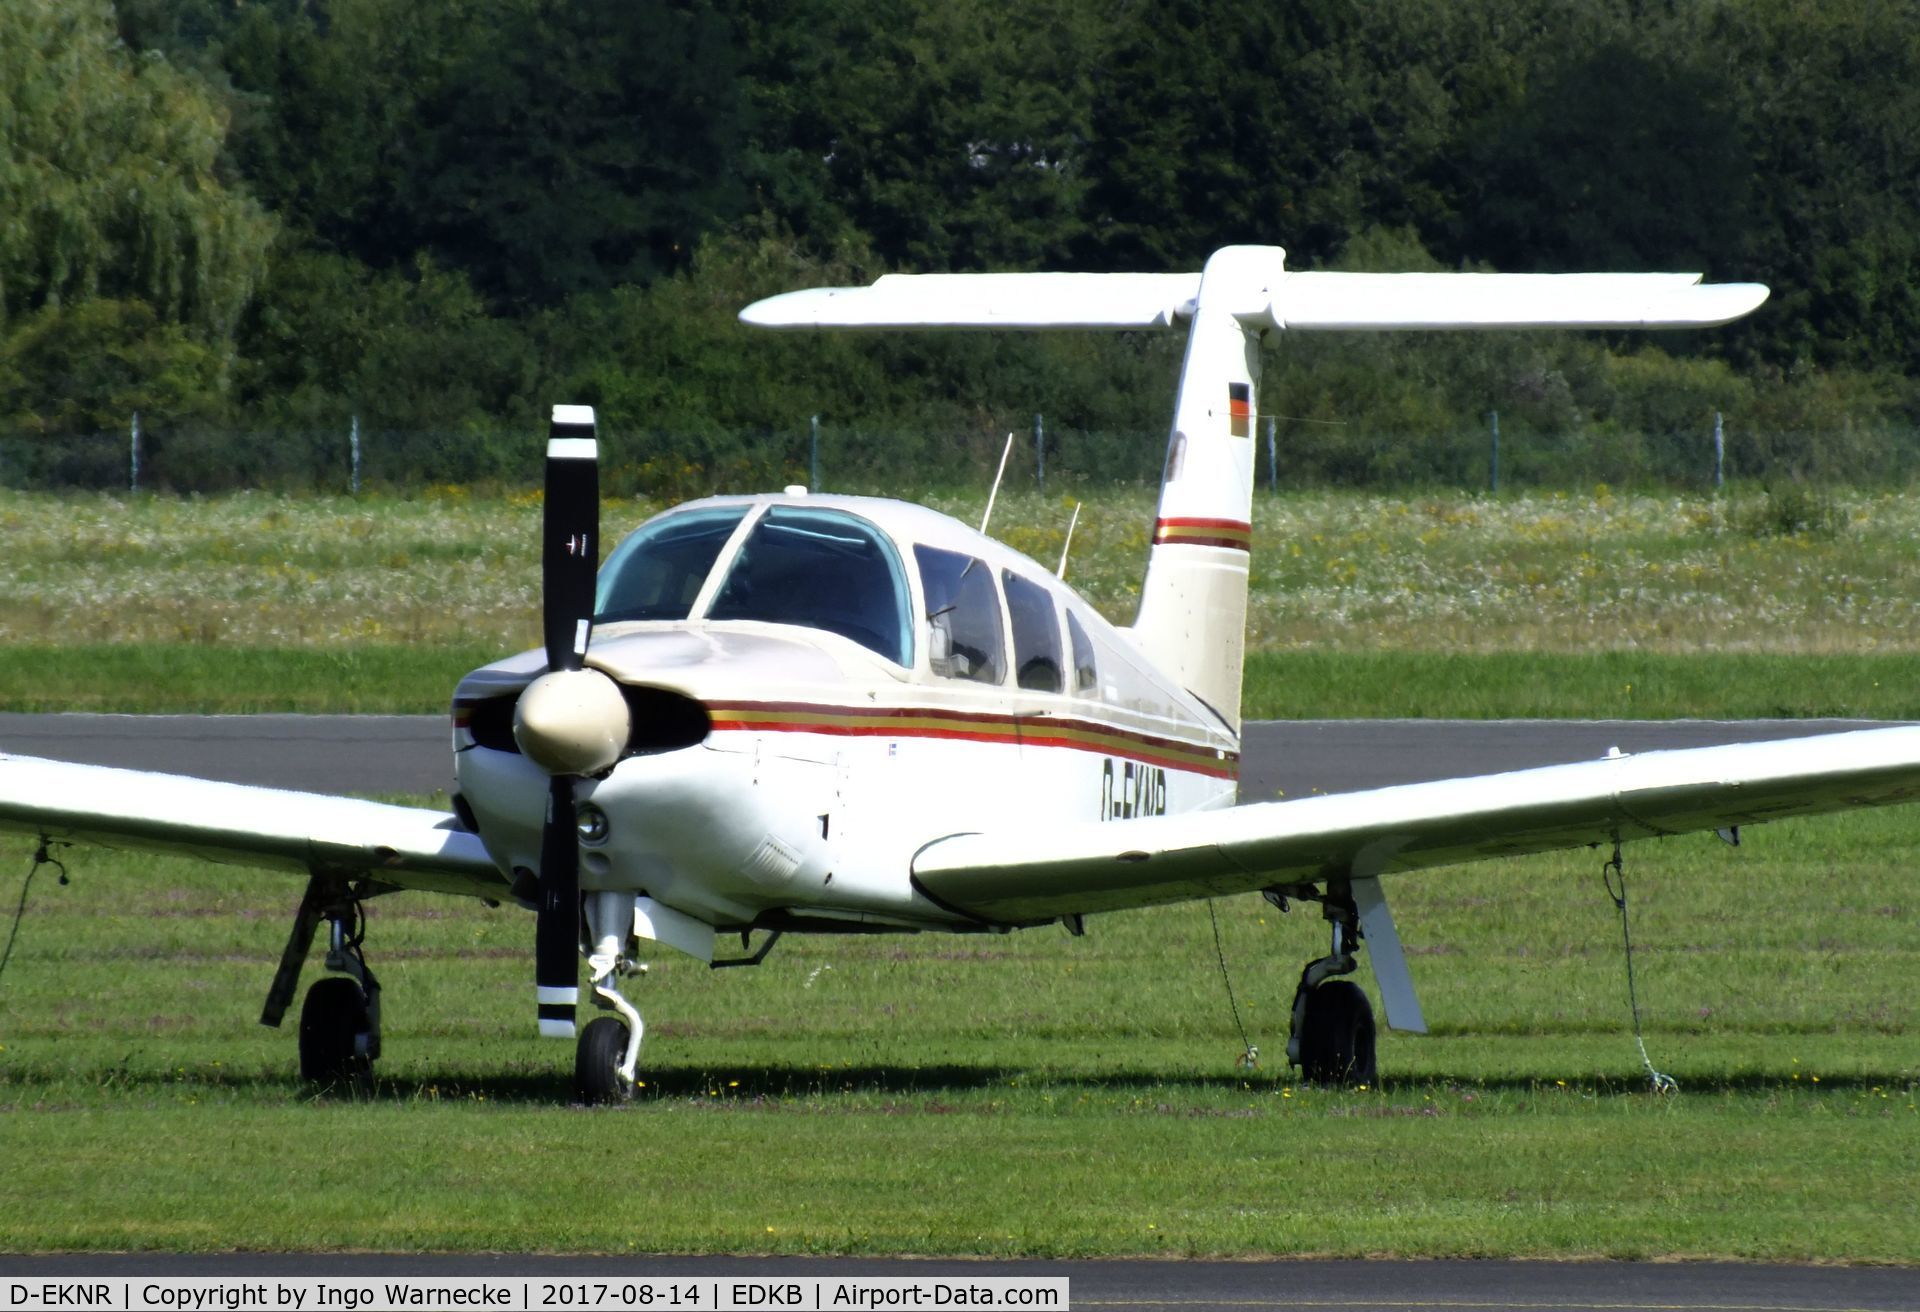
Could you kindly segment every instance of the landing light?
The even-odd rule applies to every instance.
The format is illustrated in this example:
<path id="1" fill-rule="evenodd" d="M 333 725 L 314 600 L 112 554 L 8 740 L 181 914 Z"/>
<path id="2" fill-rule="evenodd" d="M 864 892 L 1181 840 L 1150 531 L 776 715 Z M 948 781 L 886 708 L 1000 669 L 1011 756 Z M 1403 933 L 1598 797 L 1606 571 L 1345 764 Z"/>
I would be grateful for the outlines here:
<path id="1" fill-rule="evenodd" d="M 610 829 L 608 820 L 604 812 L 597 806 L 591 803 L 581 803 L 577 810 L 577 827 L 580 839 L 585 844 L 596 845 L 606 842 Z"/>

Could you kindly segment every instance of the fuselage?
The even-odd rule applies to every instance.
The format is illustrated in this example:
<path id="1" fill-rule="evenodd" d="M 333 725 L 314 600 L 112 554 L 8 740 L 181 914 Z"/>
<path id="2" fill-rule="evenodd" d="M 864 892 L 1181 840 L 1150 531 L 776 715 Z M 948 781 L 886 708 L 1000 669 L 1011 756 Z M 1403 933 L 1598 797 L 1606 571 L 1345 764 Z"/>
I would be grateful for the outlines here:
<path id="1" fill-rule="evenodd" d="M 582 889 L 634 891 L 725 931 L 752 927 L 846 932 L 987 927 L 929 898 L 912 881 L 913 857 L 929 842 L 956 834 L 1130 818 L 1232 805 L 1238 764 L 1238 737 L 1221 717 L 1157 673 L 1129 638 L 1038 563 L 941 514 L 908 503 L 872 498 L 780 495 L 693 501 L 644 524 L 602 566 L 588 664 L 620 685 L 634 725 L 620 761 L 579 786 Z M 510 711 L 521 690 L 547 667 L 537 650 L 483 668 L 463 680 L 455 696 L 455 765 L 462 802 L 492 856 L 507 872 L 538 870 L 547 776 L 515 746 Z"/>

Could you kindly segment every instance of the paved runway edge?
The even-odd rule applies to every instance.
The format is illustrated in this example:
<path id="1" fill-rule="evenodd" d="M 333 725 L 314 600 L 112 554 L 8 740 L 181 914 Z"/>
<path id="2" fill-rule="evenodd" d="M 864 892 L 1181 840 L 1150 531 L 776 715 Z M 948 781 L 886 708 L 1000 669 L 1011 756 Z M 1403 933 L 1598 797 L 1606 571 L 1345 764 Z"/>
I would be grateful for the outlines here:
<path id="1" fill-rule="evenodd" d="M 1143 1309 L 1367 1309 L 1442 1308 L 1758 1312 L 1920 1309 L 1920 1272 L 1910 1268 L 1777 1265 L 1715 1262 L 1549 1262 L 1482 1260 L 1011 1260 L 963 1258 L 633 1257 L 478 1254 L 133 1254 L 0 1256 L 0 1280 L 80 1276 L 100 1278 L 499 1277 L 680 1276 L 718 1278 L 907 1276 L 912 1277 L 1067 1276 L 1074 1308 Z"/>

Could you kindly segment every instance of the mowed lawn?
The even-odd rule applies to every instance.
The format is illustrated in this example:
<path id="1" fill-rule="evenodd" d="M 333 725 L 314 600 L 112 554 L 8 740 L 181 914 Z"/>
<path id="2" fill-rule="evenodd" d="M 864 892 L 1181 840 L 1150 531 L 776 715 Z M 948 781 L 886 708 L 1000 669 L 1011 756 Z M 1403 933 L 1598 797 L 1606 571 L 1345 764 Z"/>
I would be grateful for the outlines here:
<path id="1" fill-rule="evenodd" d="M 1217 904 L 1227 969 L 1260 1064 L 1245 1069 L 1205 904 L 1093 918 L 1083 940 L 1051 927 L 1008 935 L 785 940 L 761 968 L 716 972 L 664 950 L 634 993 L 650 1023 L 638 1103 L 592 1111 L 566 1105 L 571 1045 L 533 1038 L 529 915 L 411 893 L 373 903 L 368 952 L 386 987 L 386 1053 L 371 1103 L 317 1098 L 294 1078 L 294 1036 L 256 1021 L 298 891 L 295 880 L 175 861 L 68 849 L 69 886 L 41 870 L 0 993 L 0 1249 L 385 1249 L 1053 1254 L 1689 1255 L 1920 1262 L 1920 988 L 1914 877 L 1920 816 L 1894 809 L 1749 830 L 1737 851 L 1708 835 L 1628 848 L 1627 867 L 1648 1053 L 1681 1091 L 1653 1095 L 1632 1037 L 1618 921 L 1590 851 L 1409 876 L 1389 884 L 1433 1034 L 1382 1036 L 1381 1087 L 1333 1093 L 1297 1085 L 1283 1059 L 1285 1011 L 1301 961 L 1323 950 L 1323 924 L 1246 896 Z M 25 873 L 32 844 L 0 841 L 0 864 Z"/>

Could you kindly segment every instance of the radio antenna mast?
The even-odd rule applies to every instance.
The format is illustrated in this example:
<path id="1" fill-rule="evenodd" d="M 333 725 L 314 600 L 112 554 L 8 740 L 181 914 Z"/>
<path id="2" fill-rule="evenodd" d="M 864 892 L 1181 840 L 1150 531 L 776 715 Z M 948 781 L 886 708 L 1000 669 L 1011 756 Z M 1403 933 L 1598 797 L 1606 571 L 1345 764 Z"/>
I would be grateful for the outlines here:
<path id="1" fill-rule="evenodd" d="M 1063 580 L 1072 538 L 1082 506 L 1082 502 L 1076 502 L 1064 543 L 1056 575 Z"/>
<path id="2" fill-rule="evenodd" d="M 985 535 L 1010 452 L 1014 435 L 1010 430 L 1006 441 L 980 527 L 980 532 Z"/>

